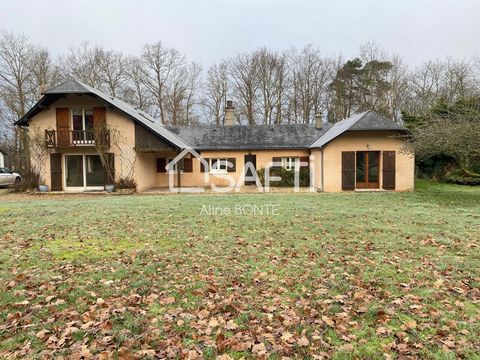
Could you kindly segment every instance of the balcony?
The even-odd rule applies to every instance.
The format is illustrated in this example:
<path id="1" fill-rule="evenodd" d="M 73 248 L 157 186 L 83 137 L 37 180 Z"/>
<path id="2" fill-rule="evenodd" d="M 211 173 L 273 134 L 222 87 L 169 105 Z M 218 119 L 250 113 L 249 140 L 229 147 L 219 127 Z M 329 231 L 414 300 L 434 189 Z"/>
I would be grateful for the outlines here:
<path id="1" fill-rule="evenodd" d="M 110 134 L 109 130 L 105 130 L 101 135 L 97 134 L 92 130 L 45 130 L 45 139 L 46 147 L 51 148 L 63 148 L 96 147 L 100 146 L 110 148 Z"/>

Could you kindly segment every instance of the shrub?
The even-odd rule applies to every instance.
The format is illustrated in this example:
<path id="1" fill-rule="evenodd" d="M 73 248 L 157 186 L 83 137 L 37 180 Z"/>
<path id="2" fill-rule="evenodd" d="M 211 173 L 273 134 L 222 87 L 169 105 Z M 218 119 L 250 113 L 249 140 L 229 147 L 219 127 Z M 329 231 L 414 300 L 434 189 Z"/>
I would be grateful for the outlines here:
<path id="1" fill-rule="evenodd" d="M 479 186 L 480 184 L 480 176 L 477 175 L 473 173 L 468 172 L 468 173 L 463 170 L 459 170 L 457 171 L 449 174 L 444 177 L 443 180 L 449 183 L 460 184 L 458 185 Z"/>
<path id="2" fill-rule="evenodd" d="M 270 168 L 270 177 L 277 176 L 281 177 L 281 181 L 270 181 L 270 186 L 275 187 L 294 187 L 294 181 L 295 171 L 289 170 L 282 168 Z M 310 185 L 310 173 L 309 168 L 303 167 L 300 168 L 299 181 L 301 187 L 305 187 Z M 265 185 L 265 170 L 264 168 L 258 171 L 259 178 L 262 185 Z"/>
<path id="3" fill-rule="evenodd" d="M 38 173 L 31 171 L 27 172 L 22 174 L 22 180 L 19 184 L 15 184 L 11 189 L 15 192 L 24 192 L 28 190 L 32 190 L 38 188 L 39 185 L 41 181 L 40 175 Z"/>
<path id="4" fill-rule="evenodd" d="M 116 181 L 114 185 L 116 189 L 136 189 L 137 185 L 136 181 L 132 178 L 122 178 L 117 181 Z"/>

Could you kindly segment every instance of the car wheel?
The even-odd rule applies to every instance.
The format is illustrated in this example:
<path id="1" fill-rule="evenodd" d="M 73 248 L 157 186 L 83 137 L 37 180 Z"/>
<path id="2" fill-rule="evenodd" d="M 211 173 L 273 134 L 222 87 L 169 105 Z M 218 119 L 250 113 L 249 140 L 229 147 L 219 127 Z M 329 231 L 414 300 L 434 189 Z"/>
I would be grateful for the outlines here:
<path id="1" fill-rule="evenodd" d="M 20 184 L 21 182 L 21 178 L 20 177 L 16 177 L 14 183 L 16 185 Z"/>

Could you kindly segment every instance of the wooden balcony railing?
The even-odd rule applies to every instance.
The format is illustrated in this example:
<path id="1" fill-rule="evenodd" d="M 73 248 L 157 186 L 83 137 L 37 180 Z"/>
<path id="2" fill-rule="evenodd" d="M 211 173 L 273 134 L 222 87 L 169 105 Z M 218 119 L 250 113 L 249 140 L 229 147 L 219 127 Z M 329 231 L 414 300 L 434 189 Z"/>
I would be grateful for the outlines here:
<path id="1" fill-rule="evenodd" d="M 45 142 L 47 147 L 52 148 L 60 148 L 83 147 L 92 147 L 99 146 L 110 147 L 110 133 L 107 129 L 100 134 L 95 134 L 94 130 L 45 130 Z"/>

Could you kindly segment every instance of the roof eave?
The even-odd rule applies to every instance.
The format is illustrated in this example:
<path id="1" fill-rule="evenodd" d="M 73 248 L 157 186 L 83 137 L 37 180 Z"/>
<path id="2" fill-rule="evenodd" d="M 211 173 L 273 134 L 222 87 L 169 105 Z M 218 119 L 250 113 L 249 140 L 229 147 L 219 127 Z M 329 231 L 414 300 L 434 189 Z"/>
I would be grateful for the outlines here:
<path id="1" fill-rule="evenodd" d="M 64 97 L 66 95 L 91 95 L 107 104 L 111 107 L 119 111 L 126 116 L 143 127 L 151 132 L 155 135 L 160 137 L 174 148 L 179 149 L 188 148 L 192 148 L 190 145 L 171 132 L 168 132 L 179 141 L 174 142 L 168 139 L 163 135 L 153 129 L 154 128 L 149 127 L 139 120 L 127 112 L 116 106 L 111 102 L 94 92 L 90 91 L 80 92 L 58 93 L 53 93 L 46 91 L 41 99 L 20 119 L 13 124 L 16 126 L 29 126 L 29 123 L 32 117 L 39 113 L 41 111 L 42 105 L 47 99 Z M 56 98 L 52 103 L 57 100 Z M 167 129 L 164 130 L 168 131 Z"/>

